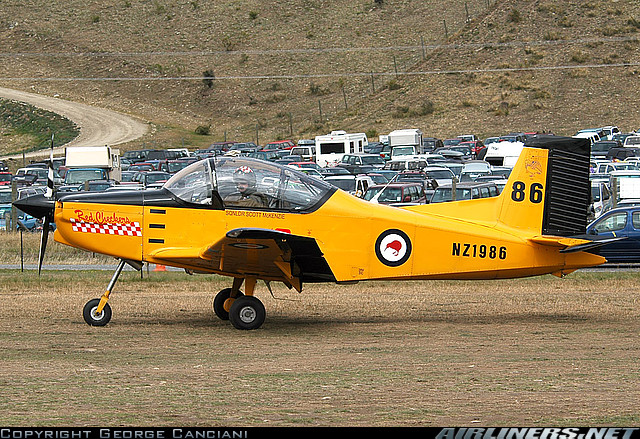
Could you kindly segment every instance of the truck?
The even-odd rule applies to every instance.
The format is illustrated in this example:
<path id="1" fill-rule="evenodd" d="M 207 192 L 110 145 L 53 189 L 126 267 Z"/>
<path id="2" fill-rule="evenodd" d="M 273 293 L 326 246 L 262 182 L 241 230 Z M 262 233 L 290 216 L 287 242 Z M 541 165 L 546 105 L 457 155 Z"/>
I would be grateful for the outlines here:
<path id="1" fill-rule="evenodd" d="M 348 133 L 343 130 L 337 130 L 325 135 L 315 136 L 316 152 L 316 163 L 322 167 L 330 167 L 335 166 L 341 161 L 344 154 L 351 153 L 364 153 L 364 147 L 368 145 L 368 140 L 365 133 Z"/>
<path id="2" fill-rule="evenodd" d="M 424 152 L 423 146 L 422 131 L 418 129 L 401 129 L 393 131 L 388 134 L 388 139 L 390 150 L 391 150 L 390 157 L 393 158 L 400 155 L 412 155 L 423 154 Z"/>
<path id="3" fill-rule="evenodd" d="M 67 173 L 65 176 L 65 185 L 67 175 L 70 170 L 87 169 L 100 169 L 106 172 L 101 174 L 110 180 L 121 181 L 121 169 L 119 151 L 108 146 L 75 146 L 65 148 L 65 166 Z M 87 173 L 88 176 L 93 173 Z M 79 174 L 77 171 L 73 173 Z"/>

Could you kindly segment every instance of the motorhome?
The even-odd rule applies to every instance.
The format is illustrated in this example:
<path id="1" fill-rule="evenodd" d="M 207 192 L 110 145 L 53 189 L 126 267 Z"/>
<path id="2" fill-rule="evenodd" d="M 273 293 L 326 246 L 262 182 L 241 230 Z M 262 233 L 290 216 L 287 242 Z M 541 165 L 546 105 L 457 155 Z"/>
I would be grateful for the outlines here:
<path id="1" fill-rule="evenodd" d="M 364 153 L 364 147 L 368 145 L 368 140 L 365 133 L 348 133 L 342 130 L 337 131 L 332 131 L 330 134 L 317 136 L 315 137 L 316 151 L 316 163 L 322 167 L 334 166 L 341 161 L 344 154 L 351 153 Z"/>

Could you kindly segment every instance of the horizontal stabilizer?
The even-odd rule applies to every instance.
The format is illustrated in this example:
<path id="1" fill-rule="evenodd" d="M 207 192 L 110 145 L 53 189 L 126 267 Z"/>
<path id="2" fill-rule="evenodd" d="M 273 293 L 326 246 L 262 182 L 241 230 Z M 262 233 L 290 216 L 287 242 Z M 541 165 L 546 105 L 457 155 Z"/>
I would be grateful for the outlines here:
<path id="1" fill-rule="evenodd" d="M 560 251 L 560 253 L 570 253 L 582 251 L 587 251 L 610 243 L 622 240 L 627 239 L 626 237 L 617 237 L 615 238 L 610 238 L 591 241 L 587 242 L 587 243 L 570 246 Z"/>
<path id="2" fill-rule="evenodd" d="M 596 237 L 578 237 L 570 238 L 550 236 L 535 236 L 537 237 L 530 238 L 529 241 L 542 245 L 557 247 L 563 247 L 559 252 L 562 253 L 571 253 L 590 250 L 612 242 L 618 241 L 626 238 L 627 237 L 605 238 L 599 239 Z"/>

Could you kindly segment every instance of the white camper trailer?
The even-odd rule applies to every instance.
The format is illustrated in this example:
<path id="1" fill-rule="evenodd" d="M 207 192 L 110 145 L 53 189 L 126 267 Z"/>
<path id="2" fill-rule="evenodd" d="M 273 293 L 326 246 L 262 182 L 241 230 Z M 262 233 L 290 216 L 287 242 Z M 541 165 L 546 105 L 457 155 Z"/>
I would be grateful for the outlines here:
<path id="1" fill-rule="evenodd" d="M 501 142 L 491 143 L 486 147 L 487 151 L 484 160 L 491 164 L 493 166 L 513 167 L 517 161 L 520 154 L 525 144 L 521 142 L 499 141 Z"/>
<path id="2" fill-rule="evenodd" d="M 316 162 L 320 167 L 334 166 L 341 161 L 343 155 L 349 153 L 364 153 L 364 147 L 368 145 L 367 137 L 365 133 L 349 133 L 341 130 L 339 131 L 332 131 L 330 134 L 317 136 L 315 137 L 316 151 Z"/>

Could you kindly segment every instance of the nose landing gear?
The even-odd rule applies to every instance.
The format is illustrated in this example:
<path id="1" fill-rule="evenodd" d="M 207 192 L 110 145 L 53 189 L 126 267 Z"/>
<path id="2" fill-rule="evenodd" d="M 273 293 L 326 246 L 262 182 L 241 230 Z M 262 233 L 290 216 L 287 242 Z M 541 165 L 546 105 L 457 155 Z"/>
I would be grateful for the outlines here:
<path id="1" fill-rule="evenodd" d="M 142 269 L 142 263 L 137 261 L 133 261 L 121 259 L 110 281 L 104 294 L 98 299 L 92 299 L 87 302 L 83 309 L 83 317 L 86 323 L 92 326 L 105 326 L 110 320 L 112 316 L 112 311 L 110 306 L 107 302 L 112 291 L 124 267 L 126 262 L 138 271 Z"/>

